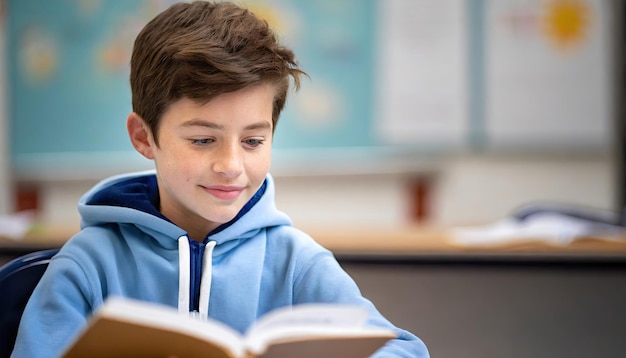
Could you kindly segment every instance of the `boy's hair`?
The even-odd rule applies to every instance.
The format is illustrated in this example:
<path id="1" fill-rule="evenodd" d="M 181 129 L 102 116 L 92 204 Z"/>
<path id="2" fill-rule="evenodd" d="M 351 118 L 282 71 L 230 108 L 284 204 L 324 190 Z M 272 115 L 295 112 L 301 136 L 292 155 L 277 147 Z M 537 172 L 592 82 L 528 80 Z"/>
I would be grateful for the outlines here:
<path id="1" fill-rule="evenodd" d="M 174 4 L 151 20 L 141 31 L 135 40 L 131 59 L 130 78 L 133 110 L 148 124 L 158 147 L 158 131 L 160 118 L 170 104 L 182 98 L 187 98 L 205 104 L 219 94 L 236 91 L 255 84 L 270 83 L 276 86 L 277 92 L 274 98 L 272 120 L 274 129 L 286 101 L 291 76 L 297 91 L 300 85 L 300 75 L 307 75 L 299 69 L 293 52 L 279 43 L 276 36 L 265 21 L 258 18 L 248 10 L 231 3 L 216 3 L 204 1 Z"/>

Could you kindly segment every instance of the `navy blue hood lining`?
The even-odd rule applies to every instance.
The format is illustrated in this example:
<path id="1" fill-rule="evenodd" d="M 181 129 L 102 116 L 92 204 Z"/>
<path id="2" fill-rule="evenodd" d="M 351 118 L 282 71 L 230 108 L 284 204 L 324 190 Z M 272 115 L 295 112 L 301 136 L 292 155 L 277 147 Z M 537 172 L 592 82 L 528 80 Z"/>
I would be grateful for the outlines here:
<path id="1" fill-rule="evenodd" d="M 237 221 L 251 209 L 262 197 L 265 192 L 267 185 L 267 179 L 265 179 L 261 186 L 248 202 L 244 206 L 235 217 L 230 221 L 219 226 L 210 232 L 205 240 L 205 244 L 208 240 L 208 236 L 216 234 L 224 230 L 230 226 Z"/>
<path id="2" fill-rule="evenodd" d="M 163 215 L 158 209 L 160 206 L 160 199 L 156 177 L 156 175 L 147 175 L 132 178 L 118 182 L 94 194 L 87 203 L 87 205 L 104 206 L 113 206 L 131 208 L 150 214 L 171 222 L 168 218 Z M 219 233 L 229 227 L 250 210 L 261 198 L 265 192 L 267 185 L 267 178 L 253 196 L 232 220 L 217 227 L 208 234 L 205 243 L 208 239 L 208 236 Z"/>
<path id="3" fill-rule="evenodd" d="M 145 212 L 169 221 L 158 209 L 160 206 L 160 200 L 157 182 L 155 175 L 147 175 L 132 178 L 118 182 L 95 193 L 88 201 L 86 205 L 103 206 L 113 206 L 130 208 Z"/>

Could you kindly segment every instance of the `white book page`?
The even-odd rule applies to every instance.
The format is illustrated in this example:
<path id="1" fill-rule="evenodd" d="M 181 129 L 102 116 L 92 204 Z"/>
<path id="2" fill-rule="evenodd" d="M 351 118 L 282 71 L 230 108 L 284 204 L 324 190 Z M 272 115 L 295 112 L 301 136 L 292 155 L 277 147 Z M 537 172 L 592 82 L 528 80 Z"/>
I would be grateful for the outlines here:
<path id="1" fill-rule="evenodd" d="M 109 317 L 116 320 L 137 323 L 145 326 L 160 327 L 209 341 L 215 342 L 219 345 L 226 347 L 230 350 L 237 353 L 238 356 L 243 356 L 244 349 L 243 338 L 237 331 L 226 325 L 214 320 L 203 320 L 199 318 L 188 315 L 183 315 L 173 308 L 165 305 L 135 300 L 112 297 L 107 300 L 97 314 L 103 317 Z"/>
<path id="2" fill-rule="evenodd" d="M 261 317 L 248 331 L 247 335 L 253 335 L 258 331 L 262 331 L 276 327 L 313 326 L 336 327 L 360 327 L 364 325 L 367 319 L 367 313 L 365 309 L 361 307 L 348 305 L 324 304 L 305 304 L 301 305 L 289 306 L 277 309 Z"/>
<path id="3" fill-rule="evenodd" d="M 268 341 L 279 337 L 290 338 L 302 336 L 337 336 L 344 332 L 349 335 L 362 331 L 367 319 L 367 312 L 364 308 L 356 306 L 323 304 L 307 304 L 281 308 L 273 311 L 260 318 L 246 333 L 246 344 L 254 351 L 262 351 L 266 345 Z"/>

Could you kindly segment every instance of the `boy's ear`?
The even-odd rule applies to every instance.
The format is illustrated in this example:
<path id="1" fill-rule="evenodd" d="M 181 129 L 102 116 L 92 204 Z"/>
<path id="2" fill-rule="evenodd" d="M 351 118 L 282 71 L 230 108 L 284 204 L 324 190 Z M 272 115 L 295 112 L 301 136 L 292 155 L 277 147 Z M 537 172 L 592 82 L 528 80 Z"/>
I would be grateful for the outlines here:
<path id="1" fill-rule="evenodd" d="M 151 137 L 152 135 L 150 129 L 144 121 L 143 118 L 134 112 L 129 114 L 127 121 L 127 129 L 131 143 L 138 152 L 148 159 L 154 159 L 154 142 Z"/>

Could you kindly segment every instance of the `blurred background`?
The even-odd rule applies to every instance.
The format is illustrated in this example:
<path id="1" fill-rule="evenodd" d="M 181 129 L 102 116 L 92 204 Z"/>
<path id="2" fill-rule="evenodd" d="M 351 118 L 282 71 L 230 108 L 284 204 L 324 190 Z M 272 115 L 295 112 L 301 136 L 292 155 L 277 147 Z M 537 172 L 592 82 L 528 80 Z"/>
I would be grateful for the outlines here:
<path id="1" fill-rule="evenodd" d="M 411 228 L 492 224 L 528 203 L 549 202 L 620 212 L 624 206 L 623 154 L 625 146 L 623 98 L 624 8 L 622 0 L 245 0 L 239 1 L 267 20 L 294 51 L 311 80 L 305 80 L 299 93 L 291 94 L 276 131 L 272 169 L 277 185 L 277 206 L 292 217 L 296 225 L 313 234 L 341 232 L 354 249 L 420 241 L 422 236 L 392 234 Z M 131 109 L 128 79 L 130 50 L 135 36 L 148 20 L 172 3 L 165 0 L 0 0 L 0 215 L 35 209 L 40 228 L 63 228 L 56 242 L 78 229 L 77 201 L 82 194 L 99 180 L 114 174 L 153 168 L 130 146 L 124 123 Z M 626 328 L 626 279 L 623 248 L 614 255 L 580 251 L 571 255 L 474 255 L 459 249 L 451 254 L 406 252 L 374 258 L 339 256 L 341 264 L 355 279 L 362 290 L 392 322 L 421 336 L 435 357 L 624 357 L 626 349 L 623 333 Z M 418 255 L 412 261 L 401 254 Z"/>
<path id="2" fill-rule="evenodd" d="M 600 209 L 622 210 L 621 167 L 621 45 L 623 32 L 620 2 L 604 0 L 249 0 L 240 2 L 267 20 L 296 53 L 303 69 L 311 75 L 300 92 L 292 95 L 277 127 L 272 172 L 276 179 L 278 207 L 290 214 L 297 225 L 307 228 L 396 227 L 416 224 L 440 226 L 479 224 L 496 221 L 523 204 L 538 201 L 578 204 Z M 109 1 L 97 0 L 3 0 L 2 5 L 0 95 L 0 214 L 35 208 L 41 223 L 52 226 L 77 227 L 76 201 L 93 184 L 108 175 L 151 168 L 152 164 L 135 153 L 127 138 L 124 121 L 131 110 L 128 77 L 130 52 L 135 35 L 150 18 L 173 2 L 164 0 Z"/>

